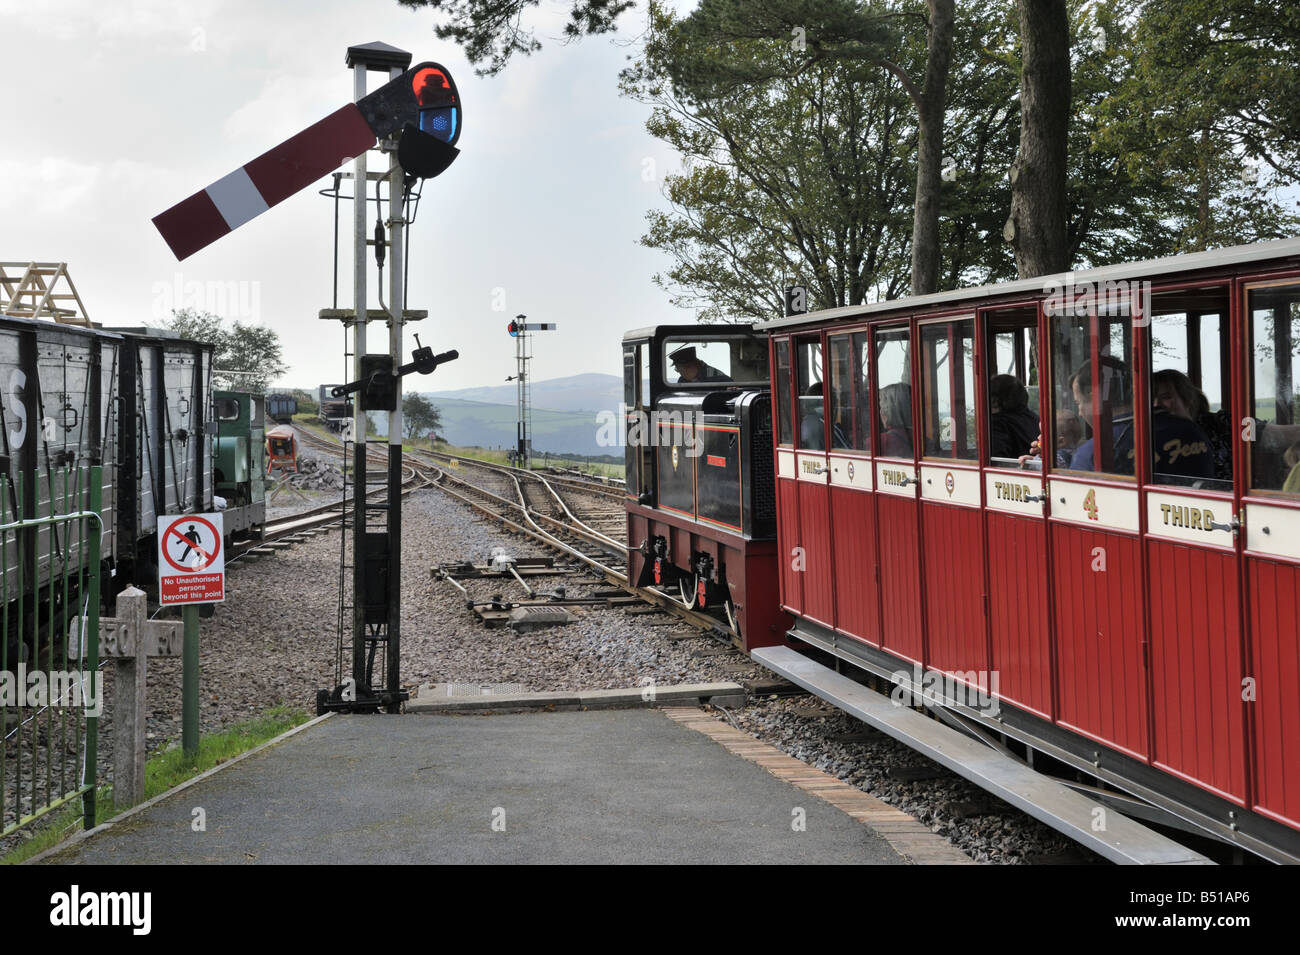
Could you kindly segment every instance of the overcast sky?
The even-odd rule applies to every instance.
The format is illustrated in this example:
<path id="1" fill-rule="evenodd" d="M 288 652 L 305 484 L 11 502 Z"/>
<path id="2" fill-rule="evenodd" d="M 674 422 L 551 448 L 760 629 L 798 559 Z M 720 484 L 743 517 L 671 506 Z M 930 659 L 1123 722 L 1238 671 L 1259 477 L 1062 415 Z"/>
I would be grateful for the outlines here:
<path id="1" fill-rule="evenodd" d="M 566 45 L 558 40 L 567 4 L 546 2 L 532 17 L 545 48 L 494 79 L 477 79 L 456 46 L 436 40 L 433 13 L 402 8 L 394 0 L 0 0 L 6 114 L 0 140 L 0 261 L 65 260 L 92 320 L 109 326 L 159 323 L 182 294 L 240 292 L 224 305 L 227 317 L 261 322 L 281 333 L 292 385 L 308 387 L 343 377 L 343 332 L 316 317 L 331 297 L 333 204 L 311 187 L 178 264 L 150 219 L 351 100 L 352 78 L 344 63 L 347 46 L 379 40 L 449 67 L 465 103 L 460 157 L 445 174 L 427 183 L 411 243 L 410 307 L 429 309 L 430 319 L 411 328 L 438 351 L 458 347 L 462 359 L 417 382 L 418 391 L 501 383 L 514 369 L 514 346 L 504 327 L 517 312 L 560 328 L 538 337 L 533 375 L 538 380 L 591 371 L 621 374 L 619 340 L 626 329 L 693 318 L 671 306 L 650 277 L 670 264 L 663 254 L 638 246 L 648 208 L 663 207 L 662 175 L 680 168 L 676 154 L 644 132 L 647 107 L 617 95 L 617 77 L 644 23 L 644 7 L 624 15 L 622 33 Z M 339 305 L 351 307 L 350 209 L 342 209 Z M 387 329 L 371 325 L 372 350 Z M 371 91 L 384 80 L 371 72 Z"/>

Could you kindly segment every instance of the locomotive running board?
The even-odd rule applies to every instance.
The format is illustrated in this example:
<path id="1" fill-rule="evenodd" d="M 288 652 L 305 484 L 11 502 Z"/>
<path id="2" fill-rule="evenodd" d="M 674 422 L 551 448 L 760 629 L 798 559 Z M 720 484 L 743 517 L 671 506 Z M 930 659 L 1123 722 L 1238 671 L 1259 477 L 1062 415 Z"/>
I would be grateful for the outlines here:
<path id="1" fill-rule="evenodd" d="M 1109 860 L 1121 864 L 1215 864 L 1212 860 L 1052 779 L 997 750 L 839 674 L 788 647 L 775 646 L 756 649 L 750 654 L 754 660 L 826 701 L 923 754 Z M 1104 832 L 1093 829 L 1098 819 L 1105 819 Z"/>

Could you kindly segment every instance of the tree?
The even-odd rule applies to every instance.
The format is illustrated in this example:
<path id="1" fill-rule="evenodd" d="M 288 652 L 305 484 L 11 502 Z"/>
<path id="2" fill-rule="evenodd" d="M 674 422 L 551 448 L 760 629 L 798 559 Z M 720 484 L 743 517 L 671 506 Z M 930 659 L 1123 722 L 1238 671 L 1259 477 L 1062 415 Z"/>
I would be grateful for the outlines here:
<path id="1" fill-rule="evenodd" d="M 1012 169 L 1012 202 L 1007 237 L 1013 244 L 1019 277 L 1025 278 L 1065 271 L 1069 268 L 1067 174 L 1067 149 L 1071 104 L 1071 70 L 1066 0 L 1018 0 L 1022 57 L 1020 80 L 1020 140 L 1018 156 Z"/>
<path id="2" fill-rule="evenodd" d="M 686 158 L 686 171 L 664 178 L 671 212 L 649 212 L 650 229 L 641 242 L 671 254 L 675 265 L 656 279 L 678 305 L 697 308 L 703 321 L 731 315 L 763 319 L 781 311 L 783 283 L 796 280 L 808 288 L 810 308 L 831 308 L 904 295 L 911 288 L 915 221 L 910 201 L 915 189 L 919 130 L 911 99 L 896 74 L 864 60 L 828 58 L 811 61 L 788 41 L 763 38 L 730 43 L 727 64 L 738 75 L 747 71 L 746 58 L 777 76 L 761 84 L 718 82 L 702 96 L 697 80 L 676 81 L 710 71 L 711 51 L 689 41 L 669 12 L 653 4 L 643 56 L 621 76 L 624 93 L 653 106 L 647 128 Z M 1018 62 L 1005 43 L 1015 32 L 1012 0 L 968 0 L 954 29 L 951 93 L 946 122 L 948 142 L 940 184 L 938 288 L 949 288 L 1015 277 L 1014 260 L 1002 234 L 1010 200 L 1007 173 L 1016 147 Z M 928 59 L 929 37 L 918 30 L 902 33 L 893 57 L 906 71 Z"/>
<path id="3" fill-rule="evenodd" d="M 430 7 L 447 15 L 447 20 L 434 28 L 439 39 L 452 40 L 463 47 L 468 59 L 477 66 L 487 61 L 487 65 L 476 70 L 479 75 L 494 75 L 501 72 L 514 54 L 528 55 L 542 48 L 531 29 L 523 28 L 522 21 L 526 11 L 539 5 L 540 0 L 397 0 L 402 5 L 414 8 Z M 618 16 L 635 5 L 633 0 L 571 0 L 570 19 L 563 30 L 568 39 L 614 31 Z"/>
<path id="4" fill-rule="evenodd" d="M 417 393 L 405 393 L 402 399 L 402 419 L 406 438 L 411 439 L 420 434 L 436 432 L 441 426 L 440 410 L 425 397 Z"/>
<path id="5" fill-rule="evenodd" d="M 705 0 L 681 25 L 688 44 L 696 49 L 695 70 L 672 77 L 679 89 L 696 88 L 695 97 L 714 95 L 730 86 L 769 82 L 788 74 L 788 67 L 731 55 L 741 41 L 757 39 L 783 40 L 801 53 L 808 67 L 820 62 L 853 61 L 869 64 L 894 76 L 910 99 L 916 114 L 915 187 L 911 243 L 911 292 L 918 295 L 936 290 L 939 271 L 939 195 L 941 191 L 944 117 L 954 24 L 954 0 L 926 0 L 924 17 L 916 4 L 876 0 Z M 917 24 L 923 27 L 925 54 L 909 67 L 897 54 L 918 34 Z"/>
<path id="6" fill-rule="evenodd" d="M 228 330 L 222 318 L 209 312 L 186 308 L 174 310 L 164 327 L 188 339 L 213 343 L 215 347 L 213 361 L 213 383 L 214 387 L 251 392 L 263 392 L 275 380 L 287 371 L 278 334 L 272 329 L 236 320 Z"/>
<path id="7" fill-rule="evenodd" d="M 783 283 L 797 280 L 808 287 L 811 307 L 857 304 L 869 297 L 894 297 L 907 290 L 910 223 L 907 206 L 914 169 L 906 144 L 916 136 L 908 98 L 895 79 L 867 63 L 822 61 L 808 66 L 805 56 L 783 40 L 749 39 L 731 46 L 731 60 L 778 66 L 782 75 L 763 84 L 726 84 L 713 95 L 695 96 L 689 84 L 681 92 L 673 78 L 696 70 L 695 51 L 667 8 L 654 3 L 643 56 L 620 76 L 624 94 L 653 106 L 647 129 L 686 157 L 687 170 L 664 178 L 673 211 L 648 213 L 650 228 L 641 243 L 669 252 L 675 266 L 654 280 L 671 293 L 675 304 L 701 309 L 701 319 L 767 317 L 781 310 Z"/>
<path id="8" fill-rule="evenodd" d="M 1121 155 L 1128 176 L 1159 179 L 1173 192 L 1166 220 L 1171 251 L 1199 251 L 1214 247 L 1294 234 L 1300 223 L 1284 206 L 1277 187 L 1300 177 L 1300 75 L 1294 67 L 1300 52 L 1300 7 L 1288 0 L 1145 0 L 1138 16 L 1120 20 L 1127 69 L 1098 109 L 1100 122 L 1094 142 Z"/>

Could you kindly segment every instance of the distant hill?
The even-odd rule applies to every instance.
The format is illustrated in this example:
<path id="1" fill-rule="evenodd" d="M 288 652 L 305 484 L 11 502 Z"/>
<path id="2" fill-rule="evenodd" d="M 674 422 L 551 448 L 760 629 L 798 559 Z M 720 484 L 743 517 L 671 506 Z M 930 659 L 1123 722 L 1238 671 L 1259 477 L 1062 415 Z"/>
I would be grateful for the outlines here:
<path id="1" fill-rule="evenodd" d="M 622 455 L 621 447 L 602 447 L 597 440 L 599 425 L 597 414 L 602 411 L 618 413 L 622 398 L 622 380 L 617 376 L 598 373 L 586 373 L 562 378 L 534 382 L 530 390 L 533 406 L 533 445 L 534 451 L 592 456 L 605 454 Z M 443 424 L 439 433 L 454 445 L 510 448 L 515 444 L 516 422 L 516 386 L 512 383 L 439 392 L 421 392 L 441 410 Z M 386 412 L 371 412 L 382 435 L 387 433 Z"/>
<path id="2" fill-rule="evenodd" d="M 512 404 L 495 404 L 435 396 L 431 398 L 441 412 L 442 426 L 439 433 L 453 445 L 509 448 L 514 446 L 516 435 L 516 406 Z M 578 455 L 622 454 L 620 447 L 600 447 L 597 437 L 599 427 L 596 411 L 558 411 L 534 408 L 532 419 L 534 451 Z"/>
<path id="3" fill-rule="evenodd" d="M 532 382 L 530 389 L 533 408 L 557 411 L 596 411 L 607 410 L 617 412 L 622 395 L 622 380 L 617 376 L 599 373 L 585 373 L 568 377 Z M 438 403 L 445 399 L 514 406 L 516 401 L 516 385 L 512 382 L 496 385 L 429 393 L 423 393 Z"/>

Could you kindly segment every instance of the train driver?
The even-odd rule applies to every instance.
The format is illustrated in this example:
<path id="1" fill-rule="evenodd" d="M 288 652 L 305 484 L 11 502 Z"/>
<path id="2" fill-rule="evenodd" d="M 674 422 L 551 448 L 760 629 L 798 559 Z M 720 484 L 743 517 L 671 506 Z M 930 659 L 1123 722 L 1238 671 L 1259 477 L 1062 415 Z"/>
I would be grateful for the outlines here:
<path id="1" fill-rule="evenodd" d="M 671 353 L 669 357 L 678 376 L 678 383 L 691 383 L 707 381 L 731 381 L 729 376 L 699 359 L 694 346 L 684 346 Z"/>

